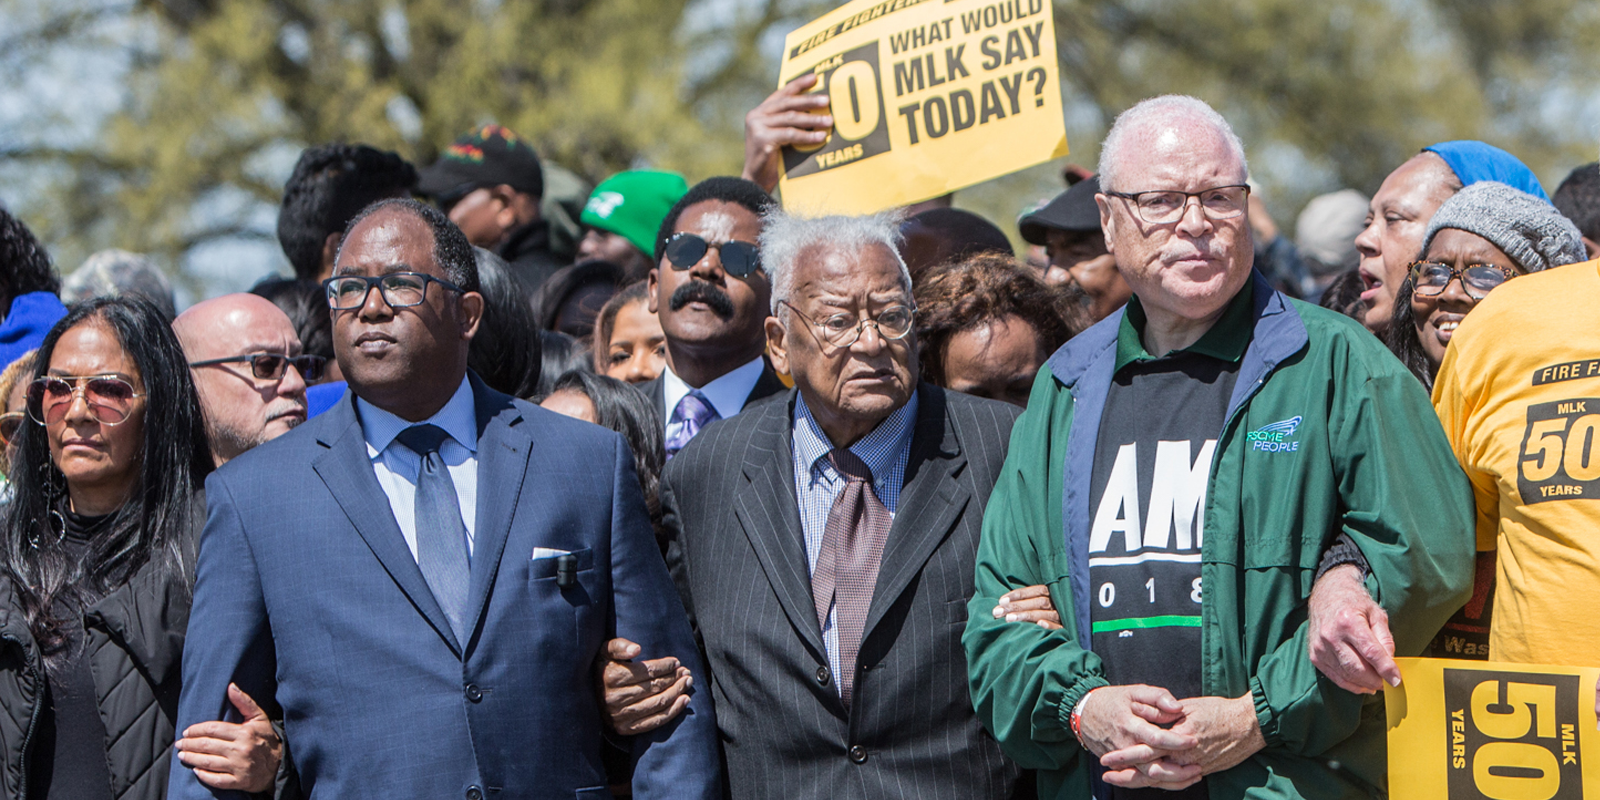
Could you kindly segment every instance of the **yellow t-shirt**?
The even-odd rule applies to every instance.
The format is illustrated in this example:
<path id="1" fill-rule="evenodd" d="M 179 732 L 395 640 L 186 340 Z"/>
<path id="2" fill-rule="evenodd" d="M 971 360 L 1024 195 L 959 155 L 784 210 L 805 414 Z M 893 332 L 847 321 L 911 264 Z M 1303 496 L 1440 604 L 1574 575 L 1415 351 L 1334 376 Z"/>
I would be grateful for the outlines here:
<path id="1" fill-rule="evenodd" d="M 1499 661 L 1584 666 L 1600 664 L 1600 261 L 1590 261 L 1517 278 L 1492 291 L 1467 317 L 1452 338 L 1436 381 L 1433 400 L 1449 440 L 1475 491 L 1478 549 L 1497 551 L 1496 583 L 1490 633 L 1490 658 Z"/>

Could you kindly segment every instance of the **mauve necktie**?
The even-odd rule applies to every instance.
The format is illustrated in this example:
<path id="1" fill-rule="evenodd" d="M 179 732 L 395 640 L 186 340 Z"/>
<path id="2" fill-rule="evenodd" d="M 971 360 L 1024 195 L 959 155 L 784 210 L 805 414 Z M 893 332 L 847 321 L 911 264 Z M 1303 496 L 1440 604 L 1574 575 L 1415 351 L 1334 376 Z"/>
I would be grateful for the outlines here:
<path id="1" fill-rule="evenodd" d="M 875 493 L 870 469 L 857 455 L 845 448 L 836 448 L 827 457 L 847 482 L 829 511 L 819 555 L 812 577 L 813 600 L 820 625 L 825 625 L 831 604 L 836 610 L 835 624 L 840 672 L 836 677 L 841 696 L 847 707 L 851 704 L 857 657 L 864 627 L 878 575 L 883 548 L 892 523 L 889 512 Z"/>
<path id="2" fill-rule="evenodd" d="M 463 637 L 463 615 L 467 604 L 470 576 L 467 535 L 457 495 L 450 475 L 439 453 L 439 447 L 448 434 L 434 424 L 411 426 L 396 437 L 398 441 L 421 457 L 415 497 L 415 528 L 418 565 L 437 602 L 447 617 L 458 640 Z"/>
<path id="3" fill-rule="evenodd" d="M 668 435 L 665 441 L 666 458 L 670 459 L 691 441 L 703 427 L 713 421 L 721 419 L 720 415 L 704 396 L 697 390 L 692 390 L 679 401 L 672 414 L 668 426 Z"/>

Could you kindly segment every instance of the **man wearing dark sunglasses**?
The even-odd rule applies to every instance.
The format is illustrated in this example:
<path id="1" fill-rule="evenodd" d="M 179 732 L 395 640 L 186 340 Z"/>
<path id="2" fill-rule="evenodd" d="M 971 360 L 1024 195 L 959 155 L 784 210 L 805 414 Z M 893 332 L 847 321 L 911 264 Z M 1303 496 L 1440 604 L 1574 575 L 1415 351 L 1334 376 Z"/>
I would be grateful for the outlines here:
<path id="1" fill-rule="evenodd" d="M 302 354 L 302 345 L 289 318 L 275 304 L 252 294 L 230 294 L 193 305 L 174 320 L 173 327 L 188 359 L 205 418 L 213 457 L 218 467 L 254 447 L 289 431 L 307 418 L 306 385 L 320 378 L 324 359 Z"/>
<path id="2" fill-rule="evenodd" d="M 282 705 L 304 793 L 347 798 L 585 796 L 604 784 L 600 703 L 592 667 L 607 637 L 626 636 L 651 657 L 674 655 L 696 674 L 702 673 L 690 627 L 658 549 L 625 442 L 611 431 L 546 411 L 488 388 L 467 366 L 484 308 L 473 251 L 462 233 L 434 208 L 406 199 L 372 205 L 354 220 L 325 287 L 338 355 L 350 392 L 325 414 L 223 466 L 208 479 L 209 519 L 198 559 L 194 609 L 188 628 L 178 728 L 219 717 L 229 684 Z M 710 698 L 701 693 L 675 727 L 632 741 L 636 797 L 708 800 L 721 796 Z M 211 798 L 185 767 L 174 765 L 169 798 Z"/>
<path id="3" fill-rule="evenodd" d="M 775 206 L 770 196 L 750 181 L 719 176 L 697 184 L 669 211 L 656 238 L 656 266 L 649 274 L 649 308 L 659 316 L 667 344 L 667 368 L 659 378 L 642 387 L 655 402 L 666 425 L 666 446 L 669 459 L 709 423 L 736 415 L 747 403 L 785 390 L 764 356 L 764 329 L 771 284 L 762 269 L 757 243 L 762 227 L 762 215 Z"/>

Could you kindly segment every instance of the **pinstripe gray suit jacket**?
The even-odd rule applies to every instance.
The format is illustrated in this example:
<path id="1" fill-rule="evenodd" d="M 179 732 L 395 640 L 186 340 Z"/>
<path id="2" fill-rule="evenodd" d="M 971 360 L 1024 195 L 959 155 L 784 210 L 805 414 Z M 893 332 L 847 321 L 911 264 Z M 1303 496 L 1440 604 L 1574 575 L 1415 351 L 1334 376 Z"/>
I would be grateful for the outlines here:
<path id="1" fill-rule="evenodd" d="M 1018 795 L 1020 772 L 978 722 L 971 705 L 961 644 L 983 512 L 1005 456 L 1016 407 L 954 393 L 924 383 L 898 512 L 886 544 L 860 651 L 853 707 L 847 712 L 835 690 L 813 604 L 795 491 L 791 448 L 792 390 L 751 406 L 735 417 L 709 426 L 666 466 L 661 489 L 669 564 L 705 657 L 727 773 L 726 787 L 732 798 L 916 798 L 1005 799 Z"/>

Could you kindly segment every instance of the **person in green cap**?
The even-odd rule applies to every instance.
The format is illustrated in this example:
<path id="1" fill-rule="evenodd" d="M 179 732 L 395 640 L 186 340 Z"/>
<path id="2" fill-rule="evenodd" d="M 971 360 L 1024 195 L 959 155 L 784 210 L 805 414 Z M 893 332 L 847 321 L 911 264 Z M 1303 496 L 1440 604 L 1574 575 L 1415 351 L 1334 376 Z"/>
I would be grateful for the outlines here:
<path id="1" fill-rule="evenodd" d="M 668 172 L 635 170 L 618 173 L 601 182 L 590 196 L 580 218 L 585 234 L 578 247 L 578 260 L 601 259 L 616 263 L 624 269 L 624 284 L 645 279 L 654 265 L 655 236 L 669 210 L 689 189 L 683 176 Z"/>

